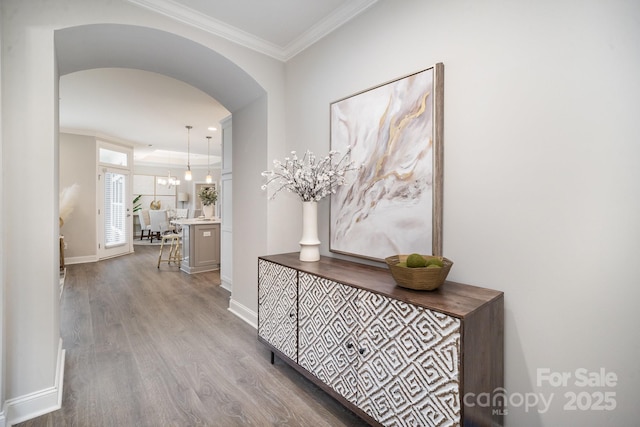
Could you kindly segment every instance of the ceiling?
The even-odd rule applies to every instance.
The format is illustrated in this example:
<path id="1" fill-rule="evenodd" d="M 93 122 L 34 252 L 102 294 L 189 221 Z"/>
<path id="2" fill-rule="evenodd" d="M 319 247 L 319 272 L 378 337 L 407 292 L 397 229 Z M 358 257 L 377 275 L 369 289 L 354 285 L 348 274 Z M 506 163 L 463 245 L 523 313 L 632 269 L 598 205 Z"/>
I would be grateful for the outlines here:
<path id="1" fill-rule="evenodd" d="M 196 88 L 179 80 L 152 72 L 125 68 L 99 68 L 64 75 L 60 80 L 60 127 L 63 132 L 96 136 L 134 145 L 134 162 L 139 165 L 162 166 L 184 166 L 188 161 L 195 166 L 208 164 L 207 151 L 211 153 L 210 164 L 219 167 L 221 152 L 221 136 L 219 121 L 230 115 L 228 111 L 212 97 Z M 192 130 L 187 130 L 186 125 L 192 126 Z M 217 130 L 208 130 L 211 126 Z M 190 149 L 187 156 L 188 144 Z"/>
<path id="2" fill-rule="evenodd" d="M 187 145 L 190 145 L 189 161 L 193 165 L 219 165 L 221 132 L 208 130 L 212 126 L 219 128 L 219 122 L 230 114 L 216 99 L 182 81 L 153 72 L 121 68 L 98 68 L 64 74 L 60 80 L 60 129 L 65 132 L 102 136 L 133 144 L 136 164 L 179 167 L 187 163 Z M 377 0 L 214 0 L 126 0 L 132 3 L 219 36 L 282 61 L 286 61 L 374 4 Z M 193 126 L 188 136 L 186 125 Z M 206 136 L 211 136 L 209 150 Z"/>

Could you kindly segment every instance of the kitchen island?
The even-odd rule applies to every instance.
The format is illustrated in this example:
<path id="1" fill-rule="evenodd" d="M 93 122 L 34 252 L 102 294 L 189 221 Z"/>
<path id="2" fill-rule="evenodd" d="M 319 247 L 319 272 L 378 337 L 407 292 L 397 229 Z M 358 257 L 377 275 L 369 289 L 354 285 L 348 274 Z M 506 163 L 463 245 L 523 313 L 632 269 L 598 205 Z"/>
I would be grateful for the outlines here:
<path id="1" fill-rule="evenodd" d="M 172 221 L 173 224 L 182 227 L 182 260 L 180 266 L 181 270 L 189 274 L 220 269 L 220 226 L 221 222 L 219 218 L 190 218 L 188 219 L 180 219 Z"/>

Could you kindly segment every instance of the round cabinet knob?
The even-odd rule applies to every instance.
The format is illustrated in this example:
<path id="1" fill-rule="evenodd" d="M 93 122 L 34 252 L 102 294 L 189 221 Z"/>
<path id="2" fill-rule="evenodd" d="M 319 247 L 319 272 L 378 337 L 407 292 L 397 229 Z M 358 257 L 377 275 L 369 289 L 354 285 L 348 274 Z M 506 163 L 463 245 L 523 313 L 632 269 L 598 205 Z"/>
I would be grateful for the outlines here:
<path id="1" fill-rule="evenodd" d="M 353 348 L 353 344 L 351 343 L 347 343 L 346 347 L 349 349 Z"/>
<path id="2" fill-rule="evenodd" d="M 359 352 L 361 355 L 364 354 L 365 350 L 364 348 L 360 348 L 359 351 Z"/>

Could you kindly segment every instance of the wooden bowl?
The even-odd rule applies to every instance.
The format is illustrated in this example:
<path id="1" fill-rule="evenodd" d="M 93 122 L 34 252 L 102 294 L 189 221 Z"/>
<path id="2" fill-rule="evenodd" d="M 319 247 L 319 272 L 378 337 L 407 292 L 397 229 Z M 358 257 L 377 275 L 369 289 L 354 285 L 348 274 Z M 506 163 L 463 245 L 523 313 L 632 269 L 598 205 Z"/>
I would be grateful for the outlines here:
<path id="1" fill-rule="evenodd" d="M 411 268 L 398 266 L 399 263 L 406 262 L 408 255 L 396 255 L 385 258 L 385 260 L 391 273 L 398 286 L 416 290 L 435 290 L 443 284 L 453 264 L 451 260 L 443 257 L 426 255 L 421 255 L 427 260 L 435 258 L 443 261 L 443 267 L 439 268 L 429 268 L 425 267 Z"/>

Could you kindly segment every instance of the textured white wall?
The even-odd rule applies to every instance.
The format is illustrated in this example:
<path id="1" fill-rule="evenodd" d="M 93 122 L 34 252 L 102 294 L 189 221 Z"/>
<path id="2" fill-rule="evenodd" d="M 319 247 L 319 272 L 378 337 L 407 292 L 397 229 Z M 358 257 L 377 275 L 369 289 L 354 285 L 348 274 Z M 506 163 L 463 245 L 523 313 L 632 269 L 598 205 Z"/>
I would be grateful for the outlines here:
<path id="1" fill-rule="evenodd" d="M 574 426 L 634 425 L 640 415 L 636 400 L 639 383 L 640 340 L 633 314 L 640 299 L 640 268 L 636 260 L 640 255 L 640 126 L 637 120 L 640 66 L 640 3 L 631 1 L 578 0 L 558 2 L 449 1 L 445 2 L 383 0 L 369 11 L 287 63 L 287 139 L 297 148 L 325 152 L 329 146 L 329 102 L 441 62 L 445 64 L 445 116 L 444 254 L 455 262 L 449 279 L 505 291 L 506 390 L 514 399 L 506 418 L 508 426 Z M 587 392 L 595 402 L 594 392 L 614 392 L 617 406 L 614 411 L 565 411 L 566 393 Z M 575 369 L 614 371 L 618 378 L 616 387 L 580 387 L 575 384 Z M 544 368 L 573 374 L 565 388 L 537 384 L 537 371 Z M 548 409 L 518 407 L 518 397 L 533 393 L 554 397 Z M 321 206 L 321 222 L 328 223 L 328 204 Z M 329 234 L 326 228 L 321 236 L 325 253 Z M 294 231 L 291 242 L 300 236 Z"/>

